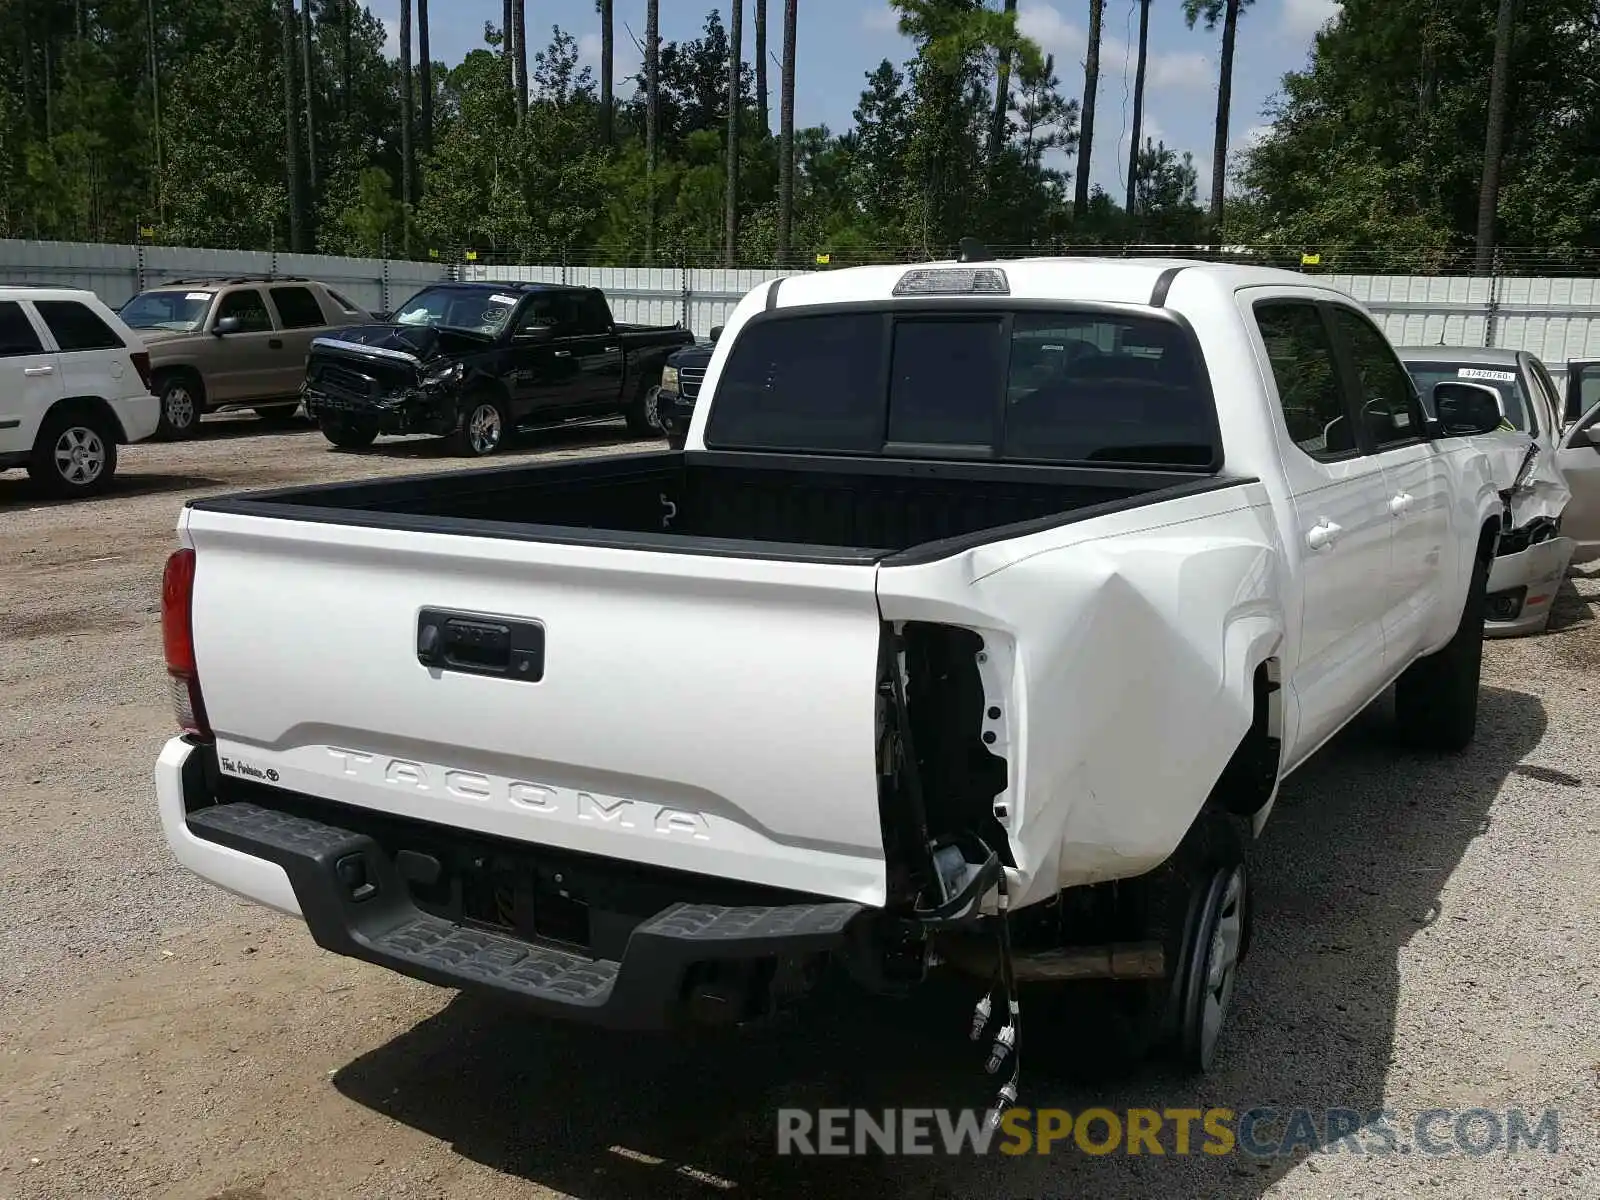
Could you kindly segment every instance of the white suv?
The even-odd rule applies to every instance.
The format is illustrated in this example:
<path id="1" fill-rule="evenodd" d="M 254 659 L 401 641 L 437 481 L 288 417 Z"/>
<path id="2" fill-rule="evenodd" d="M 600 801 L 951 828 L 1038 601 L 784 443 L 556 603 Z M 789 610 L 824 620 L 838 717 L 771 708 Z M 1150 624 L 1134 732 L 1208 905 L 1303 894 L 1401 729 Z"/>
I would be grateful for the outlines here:
<path id="1" fill-rule="evenodd" d="M 156 431 L 160 403 L 151 393 L 150 355 L 141 341 L 110 308 L 89 291 L 65 288 L 0 285 L 0 469 L 25 466 L 40 487 L 57 496 L 89 495 L 104 489 L 116 470 L 118 445 L 141 441 Z"/>

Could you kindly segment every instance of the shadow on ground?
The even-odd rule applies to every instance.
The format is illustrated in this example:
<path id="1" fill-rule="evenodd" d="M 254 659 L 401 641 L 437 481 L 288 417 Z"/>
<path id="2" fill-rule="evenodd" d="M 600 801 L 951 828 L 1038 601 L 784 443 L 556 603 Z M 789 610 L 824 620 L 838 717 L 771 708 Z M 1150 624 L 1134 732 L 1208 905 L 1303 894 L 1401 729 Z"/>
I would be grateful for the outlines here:
<path id="1" fill-rule="evenodd" d="M 103 492 L 95 496 L 72 498 L 55 498 L 46 494 L 34 484 L 31 478 L 20 473 L 0 476 L 0 512 L 15 509 L 51 507 L 66 505 L 92 506 L 134 497 L 172 492 L 188 492 L 220 486 L 226 481 L 218 478 L 193 474 L 117 473 Z"/>
<path id="2" fill-rule="evenodd" d="M 1596 577 L 1596 570 L 1579 567 L 1562 580 L 1552 605 L 1547 631 L 1552 633 L 1593 622 L 1596 598 L 1580 594 L 1575 584 L 1575 578 L 1592 579 Z"/>
<path id="3" fill-rule="evenodd" d="M 380 1113 L 439 1138 L 473 1161 L 586 1200 L 628 1200 L 639 1195 L 905 1195 L 1258 1196 L 1292 1168 L 1297 1158 L 1087 1156 L 1063 1143 L 1052 1156 L 796 1159 L 776 1155 L 776 1110 L 786 1107 L 986 1106 L 992 1093 L 965 1028 L 976 988 L 942 988 L 912 1003 L 830 997 L 783 1026 L 746 1034 L 640 1037 L 545 1021 L 467 996 L 340 1070 L 334 1081 L 343 1094 Z M 1542 737 L 1546 717 L 1537 699 L 1511 690 L 1484 689 L 1477 745 L 1461 757 L 1425 757 L 1394 748 L 1387 702 L 1376 705 L 1287 784 L 1253 862 L 1259 918 L 1217 1069 L 1201 1082 L 1146 1068 L 1108 1088 L 1028 1070 L 1027 1043 L 1045 1039 L 1093 1041 L 1095 1028 L 1025 1028 L 1023 1101 L 1039 1108 L 1131 1107 L 1381 1109 L 1390 1063 L 1398 990 L 1397 954 L 1420 930 L 1461 915 L 1441 910 L 1441 891 L 1471 841 L 1484 830 L 1501 784 Z"/>

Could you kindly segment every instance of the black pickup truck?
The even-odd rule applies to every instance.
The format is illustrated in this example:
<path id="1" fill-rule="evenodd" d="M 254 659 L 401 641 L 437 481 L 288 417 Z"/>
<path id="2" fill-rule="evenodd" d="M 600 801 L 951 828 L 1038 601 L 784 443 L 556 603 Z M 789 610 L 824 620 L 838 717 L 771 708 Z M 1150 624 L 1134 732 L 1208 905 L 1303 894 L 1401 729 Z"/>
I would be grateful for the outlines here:
<path id="1" fill-rule="evenodd" d="M 426 287 L 397 308 L 389 322 L 350 327 L 312 341 L 303 393 L 306 408 L 334 446 L 365 448 L 381 434 L 430 434 L 452 438 L 456 452 L 477 458 L 497 452 L 518 427 L 553 425 L 621 415 L 639 436 L 655 435 L 649 409 L 666 358 L 676 349 L 694 343 L 693 334 L 680 326 L 645 326 L 616 324 L 604 294 L 597 289 L 547 283 L 443 283 Z"/>

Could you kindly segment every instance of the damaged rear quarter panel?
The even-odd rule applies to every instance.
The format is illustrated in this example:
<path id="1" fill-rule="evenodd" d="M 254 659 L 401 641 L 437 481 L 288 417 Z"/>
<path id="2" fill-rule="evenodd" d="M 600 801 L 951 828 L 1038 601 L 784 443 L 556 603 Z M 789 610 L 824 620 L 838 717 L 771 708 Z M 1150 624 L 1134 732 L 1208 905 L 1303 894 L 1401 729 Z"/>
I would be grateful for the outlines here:
<path id="1" fill-rule="evenodd" d="M 1006 825 L 1016 858 L 1022 905 L 1046 900 L 1062 887 L 1137 876 L 1159 865 L 1177 847 L 1252 721 L 1254 668 L 1279 652 L 1285 635 L 1282 558 L 1265 490 L 1257 483 L 1120 512 L 979 548 L 928 564 L 879 570 L 879 606 L 886 621 L 932 621 L 974 629 L 997 643 L 1010 676 Z"/>

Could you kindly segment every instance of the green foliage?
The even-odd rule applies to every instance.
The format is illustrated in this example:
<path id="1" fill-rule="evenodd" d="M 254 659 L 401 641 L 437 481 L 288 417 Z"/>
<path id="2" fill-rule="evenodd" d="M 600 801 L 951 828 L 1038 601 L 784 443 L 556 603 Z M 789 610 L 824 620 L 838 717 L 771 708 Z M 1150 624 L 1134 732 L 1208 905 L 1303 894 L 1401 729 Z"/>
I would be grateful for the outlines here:
<path id="1" fill-rule="evenodd" d="M 1230 214 L 1229 239 L 1271 241 L 1329 251 L 1359 247 L 1427 252 L 1442 260 L 1475 237 L 1497 4 L 1492 0 L 1346 0 L 1341 18 L 1319 34 L 1308 69 L 1285 76 L 1268 136 L 1244 154 L 1241 173 L 1245 203 Z M 1502 245 L 1560 249 L 1600 245 L 1600 75 L 1592 67 L 1600 35 L 1600 9 L 1590 0 L 1543 0 L 1521 6 L 1511 62 L 1510 107 L 1499 209 Z"/>
<path id="2" fill-rule="evenodd" d="M 289 213 L 280 0 L 159 1 L 153 40 L 145 0 L 7 0 L 0 4 L 0 236 L 129 241 L 151 226 L 157 241 L 241 248 L 288 247 Z M 415 204 L 400 204 L 400 66 L 384 56 L 385 28 L 368 9 L 333 0 L 296 0 L 313 11 L 312 78 L 290 65 L 315 107 L 317 190 L 301 199 L 316 249 L 343 254 L 459 254 L 643 262 L 649 218 L 642 79 L 616 105 L 614 146 L 601 144 L 598 90 L 570 34 L 557 28 L 530 62 L 533 99 L 520 122 L 507 86 L 501 31 L 486 25 L 482 47 L 434 70 L 432 152 L 419 156 Z M 797 129 L 793 266 L 826 251 L 835 263 L 948 250 L 965 234 L 998 246 L 1210 240 L 1189 155 L 1146 142 L 1134 214 L 1097 189 L 1084 219 L 1071 220 L 1069 164 L 1079 141 L 1079 101 L 1064 94 L 1055 64 L 1022 35 L 1001 0 L 892 0 L 912 53 L 866 73 L 851 130 Z M 1308 68 L 1285 77 L 1267 136 L 1241 154 L 1225 237 L 1326 250 L 1377 246 L 1443 262 L 1475 233 L 1496 0 L 1344 0 L 1342 16 L 1318 36 Z M 1510 120 L 1499 212 L 1502 244 L 1564 248 L 1600 245 L 1600 9 L 1593 0 L 1544 0 L 1522 6 L 1512 60 Z M 660 156 L 654 184 L 656 261 L 720 261 L 725 199 L 728 35 L 719 11 L 708 12 L 698 37 L 660 47 Z M 758 120 L 748 53 L 740 93 L 740 257 L 770 263 L 777 243 L 777 142 Z M 1211 30 L 1227 19 L 1228 0 L 1183 0 L 1190 26 Z M 990 144 L 998 64 L 1011 62 L 1003 137 Z M 160 92 L 151 88 L 152 39 Z"/>

